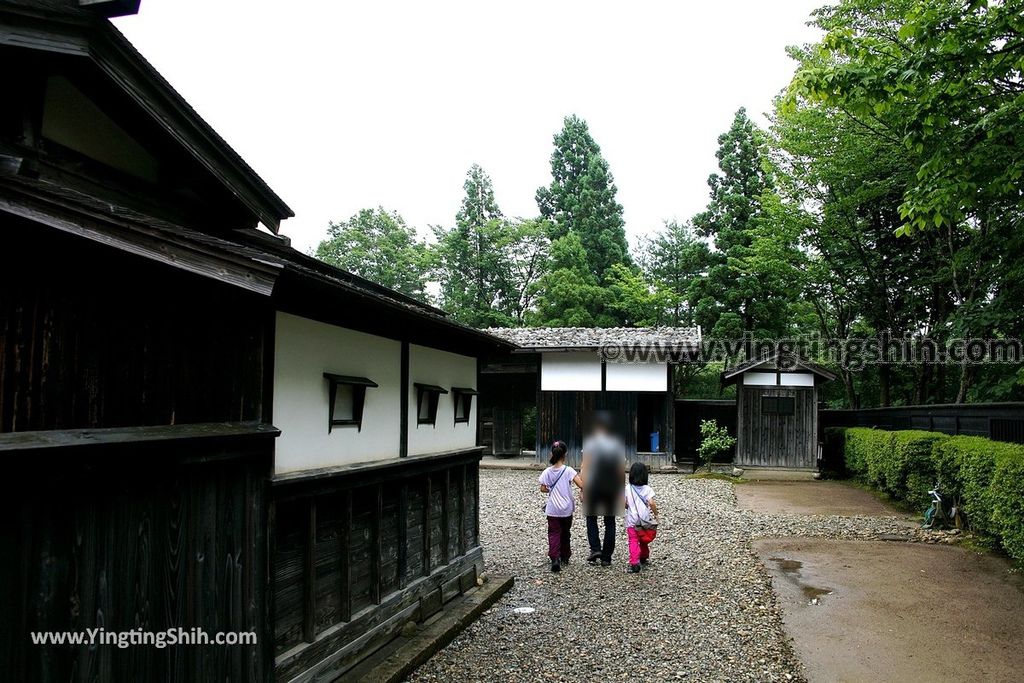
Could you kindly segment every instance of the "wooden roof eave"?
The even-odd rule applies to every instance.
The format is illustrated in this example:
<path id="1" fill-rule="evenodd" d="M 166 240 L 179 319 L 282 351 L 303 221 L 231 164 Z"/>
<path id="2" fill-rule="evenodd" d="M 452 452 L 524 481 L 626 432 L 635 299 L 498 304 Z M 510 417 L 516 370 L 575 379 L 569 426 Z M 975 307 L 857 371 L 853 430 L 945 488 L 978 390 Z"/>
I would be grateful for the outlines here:
<path id="1" fill-rule="evenodd" d="M 266 183 L 188 103 L 108 20 L 48 14 L 32 8 L 4 5 L 0 9 L 0 45 L 5 45 L 88 58 L 162 129 L 230 192 L 261 222 L 274 233 L 278 232 L 281 220 L 294 216 L 294 212 L 270 188 Z"/>
<path id="2" fill-rule="evenodd" d="M 268 297 L 272 294 L 275 283 L 282 269 L 279 264 L 247 258 L 214 248 L 203 248 L 193 241 L 185 239 L 176 240 L 161 231 L 136 224 L 119 223 L 106 216 L 95 216 L 79 208 L 56 205 L 49 201 L 35 200 L 29 196 L 13 197 L 0 191 L 0 211 L 50 227 L 128 253 L 175 267 Z"/>

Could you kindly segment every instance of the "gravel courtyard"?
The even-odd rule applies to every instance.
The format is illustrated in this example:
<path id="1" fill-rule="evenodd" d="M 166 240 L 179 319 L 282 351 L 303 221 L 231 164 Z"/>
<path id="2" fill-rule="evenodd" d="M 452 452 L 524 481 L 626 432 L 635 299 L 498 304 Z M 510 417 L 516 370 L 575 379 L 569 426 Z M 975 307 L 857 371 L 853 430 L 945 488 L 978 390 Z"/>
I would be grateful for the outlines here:
<path id="1" fill-rule="evenodd" d="M 627 551 L 624 531 L 619 534 L 612 568 L 588 566 L 584 519 L 577 517 L 573 525 L 573 563 L 559 574 L 550 574 L 546 553 L 546 528 L 534 471 L 481 470 L 481 527 L 488 573 L 515 576 L 515 587 L 496 606 L 411 676 L 413 681 L 470 681 L 603 680 L 782 681 L 803 680 L 803 674 L 786 637 L 768 573 L 751 549 L 751 538 L 795 535 L 834 538 L 875 538 L 880 534 L 913 536 L 921 533 L 903 520 L 890 517 L 851 517 L 764 515 L 738 509 L 731 483 L 712 480 L 689 480 L 677 475 L 651 475 L 661 514 L 658 537 L 652 545 L 652 564 L 638 575 L 625 574 Z M 533 612 L 517 613 L 515 608 L 533 608 Z"/>

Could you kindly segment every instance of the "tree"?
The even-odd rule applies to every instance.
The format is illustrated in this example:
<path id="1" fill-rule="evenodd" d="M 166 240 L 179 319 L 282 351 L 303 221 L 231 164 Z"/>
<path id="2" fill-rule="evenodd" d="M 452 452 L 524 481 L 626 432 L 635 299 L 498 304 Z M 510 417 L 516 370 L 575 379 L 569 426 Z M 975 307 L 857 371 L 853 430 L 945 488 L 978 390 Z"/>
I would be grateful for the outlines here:
<path id="1" fill-rule="evenodd" d="M 434 249 L 434 272 L 439 281 L 442 307 L 459 321 L 477 327 L 506 326 L 512 323 L 505 310 L 508 305 L 510 278 L 507 244 L 509 226 L 503 219 L 494 197 L 491 178 L 475 163 L 468 172 L 464 185 L 465 194 L 456 217 L 455 227 L 450 229 L 434 228 L 437 243 Z"/>
<path id="2" fill-rule="evenodd" d="M 915 173 L 901 199 L 902 231 L 954 225 L 973 216 L 986 221 L 987 210 L 1006 203 L 1019 210 L 1024 197 L 1019 189 L 1024 170 L 1021 121 L 1024 116 L 1024 35 L 1022 0 L 845 0 L 815 12 L 815 22 L 826 34 L 814 48 L 814 59 L 803 60 L 790 88 L 790 95 L 822 103 L 847 114 L 859 125 L 904 146 L 916 158 Z"/>
<path id="3" fill-rule="evenodd" d="M 609 290 L 601 286 L 590 269 L 580 237 L 574 230 L 551 243 L 549 271 L 541 278 L 536 310 L 529 318 L 529 323 L 536 326 L 567 327 L 571 326 L 588 327 L 607 327 L 615 324 L 615 319 L 604 311 L 611 298 Z"/>
<path id="4" fill-rule="evenodd" d="M 388 212 L 382 206 L 375 209 L 362 209 L 346 221 L 329 225 L 328 238 L 320 242 L 314 254 L 317 258 L 403 294 L 426 301 L 425 283 L 427 279 L 428 263 L 426 246 L 397 212 Z"/>
<path id="5" fill-rule="evenodd" d="M 691 224 L 667 220 L 662 231 L 642 239 L 637 260 L 641 269 L 649 280 L 658 284 L 671 294 L 668 323 L 674 326 L 694 324 L 693 313 L 687 305 L 687 295 L 696 280 L 705 274 L 711 259 L 711 254 L 707 244 L 697 238 Z"/>
<path id="6" fill-rule="evenodd" d="M 585 251 L 589 270 L 602 285 L 607 269 L 617 263 L 629 263 L 630 259 L 621 208 L 616 199 L 617 190 L 607 163 L 601 154 L 600 148 L 591 136 L 586 122 L 573 115 L 565 118 L 562 130 L 554 136 L 554 149 L 551 159 L 552 182 L 550 186 L 538 188 L 536 198 L 541 215 L 553 222 L 552 239 L 559 239 L 571 232 L 576 232 Z"/>
<path id="7" fill-rule="evenodd" d="M 550 223 L 542 219 L 510 221 L 506 227 L 505 257 L 508 269 L 508 290 L 505 297 L 505 310 L 514 326 L 522 326 L 533 309 L 540 290 L 540 281 L 546 270 L 549 255 L 550 243 L 548 236 L 551 231 Z"/>
<path id="8" fill-rule="evenodd" d="M 721 173 L 712 174 L 708 181 L 712 196 L 706 210 L 694 217 L 693 224 L 699 235 L 713 239 L 715 247 L 706 277 L 696 280 L 691 288 L 690 299 L 696 321 L 714 337 L 735 339 L 747 332 L 766 338 L 777 338 L 789 331 L 787 308 L 797 293 L 753 266 L 755 240 L 778 239 L 766 223 L 762 204 L 764 195 L 773 191 L 765 156 L 765 137 L 741 108 L 736 114 L 729 130 L 718 138 L 719 146 L 717 156 Z"/>
<path id="9" fill-rule="evenodd" d="M 618 318 L 618 324 L 629 327 L 640 327 L 661 326 L 671 322 L 669 311 L 678 307 L 679 297 L 660 283 L 648 280 L 640 269 L 619 263 L 612 266 L 608 272 L 608 288 L 610 295 L 608 310 Z"/>

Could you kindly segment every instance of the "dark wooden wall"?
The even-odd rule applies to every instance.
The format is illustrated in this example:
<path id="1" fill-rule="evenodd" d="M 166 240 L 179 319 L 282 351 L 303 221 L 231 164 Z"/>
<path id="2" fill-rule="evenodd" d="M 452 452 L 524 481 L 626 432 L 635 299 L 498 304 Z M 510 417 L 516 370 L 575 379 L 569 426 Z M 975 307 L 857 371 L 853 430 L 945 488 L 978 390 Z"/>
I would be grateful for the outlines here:
<path id="1" fill-rule="evenodd" d="M 817 420 L 816 389 L 812 387 L 762 387 L 738 386 L 736 463 L 740 465 L 795 468 L 815 468 L 817 464 Z M 761 398 L 766 396 L 793 397 L 795 405 L 794 414 L 789 416 L 762 413 Z"/>
<path id="2" fill-rule="evenodd" d="M 627 462 L 641 461 L 655 468 L 672 464 L 672 427 L 669 423 L 662 437 L 663 453 L 651 454 L 637 454 L 637 392 L 599 392 L 543 391 L 539 393 L 537 459 L 544 464 L 548 462 L 552 442 L 557 439 L 565 442 L 569 451 L 566 462 L 577 468 L 582 458 L 582 446 L 591 416 L 595 410 L 609 410 L 618 422 L 618 431 L 625 441 Z M 671 395 L 667 394 L 658 394 L 663 397 L 665 406 L 662 416 L 670 416 Z"/>
<path id="3" fill-rule="evenodd" d="M 443 604 L 476 584 L 476 575 L 482 567 L 478 512 L 480 448 L 461 453 L 418 457 L 353 468 L 349 472 L 321 479 L 280 480 L 273 488 L 274 539 L 272 552 L 274 637 L 278 679 L 286 680 L 315 666 L 323 680 L 339 675 L 394 636 L 407 621 L 423 621 L 439 611 Z"/>
<path id="4" fill-rule="evenodd" d="M 0 605 L 0 669 L 9 681 L 265 681 L 272 657 L 264 638 L 266 543 L 265 484 L 272 458 L 272 439 L 266 436 L 167 443 L 80 447 L 40 454 L 7 450 L 3 452 L 6 487 L 0 499 Z M 211 635 L 219 631 L 257 632 L 261 641 L 255 646 L 208 645 L 195 647 L 37 646 L 30 642 L 30 631 L 79 631 L 99 627 L 114 631 L 201 627 Z"/>
<path id="5" fill-rule="evenodd" d="M 481 444 L 485 447 L 485 452 L 493 455 L 518 456 L 522 450 L 534 448 L 534 443 L 523 443 L 523 415 L 525 410 L 531 406 L 535 406 L 537 398 L 537 372 L 512 372 L 490 373 L 485 372 L 480 375 L 480 383 L 478 389 L 480 393 Z"/>
<path id="6" fill-rule="evenodd" d="M 819 414 L 822 429 L 830 427 L 872 427 L 889 430 L 916 429 L 941 432 L 953 435 L 959 434 L 980 436 L 996 440 L 1024 444 L 1024 403 L 980 403 L 976 404 L 927 405 L 853 410 L 821 410 Z"/>
<path id="7" fill-rule="evenodd" d="M 264 333 L 269 319 L 257 297 L 161 265 L 32 224 L 0 216 L 0 233 L 5 245 L 0 251 L 0 432 L 254 420 L 262 418 Z"/>

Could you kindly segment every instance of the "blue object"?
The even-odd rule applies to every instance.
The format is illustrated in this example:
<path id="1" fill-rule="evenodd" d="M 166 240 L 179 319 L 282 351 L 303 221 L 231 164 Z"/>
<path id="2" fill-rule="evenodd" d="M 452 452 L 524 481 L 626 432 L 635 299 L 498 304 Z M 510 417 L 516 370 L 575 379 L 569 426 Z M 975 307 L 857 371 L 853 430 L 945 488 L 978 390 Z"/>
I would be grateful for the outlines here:
<path id="1" fill-rule="evenodd" d="M 660 452 L 660 432 L 656 431 L 650 434 L 650 448 L 651 452 Z"/>

